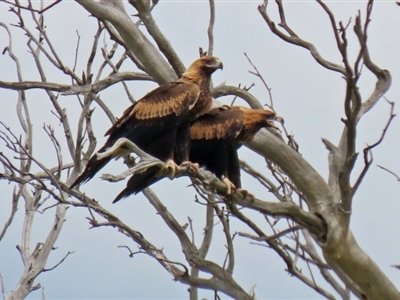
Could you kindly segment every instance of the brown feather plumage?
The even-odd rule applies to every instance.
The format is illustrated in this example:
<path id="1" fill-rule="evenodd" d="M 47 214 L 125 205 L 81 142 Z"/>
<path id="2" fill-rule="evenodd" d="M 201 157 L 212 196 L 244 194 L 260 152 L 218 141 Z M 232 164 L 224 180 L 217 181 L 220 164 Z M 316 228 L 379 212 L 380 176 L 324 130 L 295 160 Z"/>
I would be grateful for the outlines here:
<path id="1" fill-rule="evenodd" d="M 272 125 L 267 121 L 276 119 L 276 115 L 273 111 L 261 109 L 251 109 L 244 107 L 239 107 L 237 108 L 244 112 L 243 125 L 243 129 L 238 139 L 242 142 L 252 141 L 256 133 L 263 127 L 267 127 Z"/>
<path id="2" fill-rule="evenodd" d="M 211 74 L 218 68 L 222 68 L 222 63 L 218 58 L 210 56 L 205 56 L 193 62 L 179 80 L 175 82 L 171 82 L 157 88 L 147 94 L 135 103 L 125 110 L 121 118 L 117 120 L 115 124 L 105 133 L 106 136 L 111 134 L 115 130 L 119 128 L 132 118 L 140 120 L 146 120 L 164 117 L 173 113 L 178 116 L 183 112 L 186 107 L 190 107 L 189 119 L 192 121 L 209 110 L 212 104 L 212 97 L 209 90 Z"/>
<path id="3" fill-rule="evenodd" d="M 105 144 L 98 152 L 104 152 L 113 145 L 119 139 L 123 137 L 128 139 L 149 154 L 161 160 L 168 161 L 178 157 L 182 160 L 188 160 L 189 154 L 189 131 L 191 122 L 211 107 L 212 98 L 209 90 L 211 74 L 216 70 L 223 67 L 221 62 L 217 57 L 208 56 L 195 60 L 178 81 L 167 83 L 153 90 L 125 110 L 123 114 L 106 133 L 109 137 Z M 136 193 L 150 184 L 157 170 L 151 169 L 148 173 L 138 177 L 132 176 L 126 189 L 121 192 L 114 201 L 118 200 L 132 193 Z M 72 185 L 71 187 L 89 180 L 117 154 L 117 150 L 112 156 L 98 160 L 96 154 L 90 159 L 84 171 Z"/>
<path id="4" fill-rule="evenodd" d="M 194 107 L 190 112 L 190 117 L 192 121 L 196 119 L 200 116 L 209 111 L 212 105 L 212 97 L 210 91 L 211 74 L 218 68 L 223 68 L 223 64 L 218 58 L 211 56 L 203 56 L 203 57 L 195 61 L 186 71 L 182 76 L 182 81 L 187 81 L 195 83 L 199 86 L 200 90 L 200 94 L 198 99 Z"/>
<path id="5" fill-rule="evenodd" d="M 245 107 L 237 106 L 232 107 L 226 106 L 213 109 L 199 118 L 191 125 L 190 136 L 192 143 L 190 154 L 190 159 L 192 163 L 196 163 L 214 173 L 216 176 L 228 178 L 237 188 L 241 187 L 239 162 L 237 152 L 242 143 L 253 139 L 255 134 L 263 127 L 271 126 L 271 120 L 280 119 L 274 112 L 262 109 L 250 109 Z"/>
<path id="6" fill-rule="evenodd" d="M 126 137 L 146 152 L 164 161 L 173 159 L 175 148 L 182 152 L 179 156 L 184 159 L 189 157 L 188 148 L 183 145 L 190 144 L 189 135 L 189 124 L 210 106 L 212 100 L 209 89 L 210 77 L 215 70 L 222 67 L 221 61 L 215 57 L 203 57 L 194 61 L 178 81 L 167 83 L 153 90 L 125 110 L 123 114 L 106 133 L 109 137 L 105 144 L 98 152 L 103 152 L 113 145 L 120 137 Z M 91 179 L 102 167 L 110 161 L 112 157 L 105 158 L 99 161 L 95 153 L 89 161 L 84 171 L 72 185 L 71 187 Z M 186 139 L 189 141 L 179 140 L 175 139 Z"/>
<path id="7" fill-rule="evenodd" d="M 191 126 L 190 135 L 191 140 L 200 140 L 225 139 L 229 137 L 234 138 L 238 135 L 243 126 L 243 122 L 242 122 L 244 115 L 243 111 L 239 110 L 233 109 L 227 106 L 223 106 L 212 110 L 199 119 Z"/>
<path id="8" fill-rule="evenodd" d="M 216 139 L 237 138 L 239 142 L 250 141 L 254 138 L 254 136 L 260 128 L 270 126 L 267 120 L 272 120 L 276 118 L 276 114 L 270 110 L 258 109 L 252 109 L 240 106 L 235 106 L 231 107 L 227 106 L 223 106 L 212 110 L 197 120 L 191 127 L 190 138 L 193 140 L 198 140 L 203 139 L 207 140 Z"/>
<path id="9" fill-rule="evenodd" d="M 119 128 L 132 118 L 139 120 L 146 120 L 164 117 L 171 114 L 175 114 L 177 116 L 183 113 L 185 109 L 193 107 L 197 101 L 200 94 L 200 90 L 199 86 L 193 83 L 177 81 L 178 82 L 171 82 L 159 87 L 147 94 L 135 103 L 125 110 L 121 118 L 117 120 L 115 124 L 107 131 L 105 135 L 109 135 L 115 130 Z"/>

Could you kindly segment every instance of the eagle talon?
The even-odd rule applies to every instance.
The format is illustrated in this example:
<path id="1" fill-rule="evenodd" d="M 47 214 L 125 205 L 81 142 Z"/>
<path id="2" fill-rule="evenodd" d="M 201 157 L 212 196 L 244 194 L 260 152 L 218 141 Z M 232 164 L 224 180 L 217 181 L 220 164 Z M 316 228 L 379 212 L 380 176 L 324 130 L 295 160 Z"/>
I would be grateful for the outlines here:
<path id="1" fill-rule="evenodd" d="M 189 161 L 182 162 L 180 166 L 185 167 L 187 167 L 187 171 L 192 174 L 198 174 L 200 170 L 200 167 L 198 163 L 193 163 Z"/>
<path id="2" fill-rule="evenodd" d="M 226 193 L 227 195 L 231 195 L 233 190 L 235 193 L 237 190 L 236 186 L 227 178 L 224 175 L 223 177 L 222 175 L 221 180 L 226 186 Z"/>
<path id="3" fill-rule="evenodd" d="M 245 189 L 238 189 L 237 191 L 241 193 L 243 197 L 244 200 L 245 198 L 249 197 L 251 201 L 253 201 L 257 198 L 254 195 L 247 190 Z"/>
<path id="4" fill-rule="evenodd" d="M 125 156 L 125 159 L 124 164 L 125 164 L 129 167 L 134 165 L 136 164 L 136 160 L 134 156 L 130 155 L 126 155 L 128 156 Z"/>
<path id="5" fill-rule="evenodd" d="M 175 175 L 175 174 L 179 173 L 180 169 L 178 165 L 172 160 L 168 160 L 166 163 L 166 164 L 163 169 L 164 173 L 165 171 L 167 175 L 171 180 Z"/>

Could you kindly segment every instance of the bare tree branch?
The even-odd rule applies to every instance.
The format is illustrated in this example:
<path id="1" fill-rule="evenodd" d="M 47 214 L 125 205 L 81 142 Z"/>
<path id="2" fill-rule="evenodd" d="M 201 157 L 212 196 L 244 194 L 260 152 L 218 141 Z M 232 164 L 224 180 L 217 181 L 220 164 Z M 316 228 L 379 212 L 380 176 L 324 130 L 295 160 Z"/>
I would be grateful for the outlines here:
<path id="1" fill-rule="evenodd" d="M 50 268 L 43 269 L 43 272 L 46 272 L 54 270 L 56 268 L 65 261 L 68 256 L 74 253 L 75 252 L 71 251 L 73 252 L 69 251 L 67 253 L 57 264 Z"/>
<path id="2" fill-rule="evenodd" d="M 123 81 L 136 80 L 152 81 L 153 79 L 149 76 L 145 74 L 141 73 L 129 72 L 121 72 L 116 74 L 113 74 L 103 79 L 92 84 L 84 85 L 68 85 L 56 83 L 46 82 L 25 81 L 21 82 L 8 82 L 0 81 L 0 87 L 3 88 L 15 90 L 42 89 L 44 90 L 56 92 L 60 92 L 64 95 L 84 94 L 89 93 L 97 93 L 111 86 L 116 83 Z"/>
<path id="3" fill-rule="evenodd" d="M 123 6 L 122 2 L 118 2 L 107 0 L 103 0 L 94 2 L 82 1 L 79 0 L 78 3 L 99 19 L 105 21 L 109 21 L 114 27 L 116 29 L 128 48 L 133 51 L 148 73 L 160 84 L 179 78 L 157 50 L 141 32 L 128 16 Z"/>
<path id="4" fill-rule="evenodd" d="M 338 275 L 351 289 L 354 294 L 361 298 L 366 293 L 375 297 L 385 297 L 391 295 L 397 295 L 397 290 L 387 277 L 365 252 L 358 245 L 350 230 L 346 227 L 346 234 L 341 233 L 343 229 L 341 224 L 337 222 L 337 218 L 341 219 L 346 217 L 345 212 L 338 210 L 333 201 L 331 191 L 324 180 L 320 176 L 303 158 L 281 141 L 264 131 L 260 131 L 255 137 L 253 141 L 245 144 L 249 147 L 280 166 L 284 172 L 288 175 L 296 186 L 304 195 L 309 206 L 309 210 L 316 213 L 323 218 L 324 222 L 328 228 L 327 235 L 317 236 L 317 241 L 322 247 L 323 253 L 327 262 L 335 271 Z M 377 289 L 366 283 L 373 278 L 380 281 L 379 286 L 387 286 L 385 290 Z M 284 162 L 291 161 L 290 167 Z M 350 262 L 355 267 L 349 267 Z M 280 151 L 274 151 L 274 149 L 280 149 Z M 297 170 L 303 170 L 299 174 Z M 379 279 L 375 276 L 379 273 Z"/>
<path id="5" fill-rule="evenodd" d="M 4 2 L 12 5 L 21 9 L 27 10 L 32 12 L 36 12 L 40 14 L 41 14 L 48 10 L 56 5 L 61 2 L 61 0 L 57 0 L 47 6 L 48 7 L 43 8 L 43 7 L 39 10 L 32 8 L 31 3 L 29 3 L 29 7 L 26 7 L 17 3 L 14 3 L 7 0 L 3 0 Z"/>
<path id="6" fill-rule="evenodd" d="M 206 212 L 206 224 L 204 230 L 204 235 L 202 243 L 199 249 L 199 256 L 203 259 L 205 259 L 211 245 L 212 237 L 213 236 L 214 218 L 213 214 L 214 212 L 214 204 L 210 204 L 215 201 L 214 200 L 213 196 L 209 196 Z M 196 285 L 191 285 L 189 291 L 189 300 L 198 300 L 198 289 Z M 192 266 L 190 274 L 192 277 L 199 278 L 199 269 Z"/>
<path id="7" fill-rule="evenodd" d="M 362 171 L 353 187 L 353 194 L 355 194 L 363 179 L 372 163 L 373 160 L 372 155 L 372 149 L 381 144 L 392 121 L 396 115 L 394 113 L 394 102 L 392 102 L 388 101 L 391 106 L 390 115 L 386 125 L 383 130 L 381 136 L 378 140 L 378 141 L 373 144 L 368 146 L 363 150 L 364 158 L 364 168 Z"/>
<path id="8" fill-rule="evenodd" d="M 175 234 L 178 238 L 181 244 L 182 250 L 185 255 L 187 261 L 200 270 L 204 272 L 212 274 L 213 278 L 208 280 L 195 278 L 194 281 L 199 283 L 200 286 L 207 289 L 217 290 L 221 291 L 230 296 L 237 299 L 252 299 L 234 280 L 229 272 L 223 269 L 218 265 L 211 261 L 205 260 L 198 256 L 196 248 L 190 242 L 182 228 L 172 215 L 168 211 L 166 207 L 161 203 L 154 193 L 149 190 L 144 190 L 143 192 L 154 207 L 169 227 Z"/>
<path id="9" fill-rule="evenodd" d="M 12 223 L 14 219 L 14 217 L 17 211 L 18 207 L 18 201 L 21 195 L 21 191 L 20 189 L 17 193 L 15 187 L 14 189 L 12 201 L 12 205 L 10 215 L 6 222 L 5 223 L 3 228 L 0 234 L 0 241 L 2 240 L 7 230 Z M 0 176 L 1 178 L 1 174 L 0 172 Z M 6 299 L 6 297 L 3 298 Z"/>
<path id="10" fill-rule="evenodd" d="M 270 104 L 268 105 L 266 104 L 269 108 L 273 110 L 273 100 L 272 96 L 271 89 L 266 82 L 261 74 L 258 70 L 256 66 L 253 63 L 249 57 L 245 52 L 244 54 L 249 62 L 252 66 L 255 71 L 256 72 L 248 71 L 252 74 L 256 76 L 261 80 L 268 92 L 269 97 L 270 101 Z"/>
<path id="11" fill-rule="evenodd" d="M 146 0 L 131 0 L 128 2 L 138 10 L 139 16 L 149 33 L 153 38 L 157 44 L 158 47 L 163 54 L 174 69 L 177 77 L 181 77 L 182 74 L 185 70 L 185 68 L 179 57 L 167 39 L 162 33 L 152 16 L 151 11 L 150 1 Z"/>
<path id="12" fill-rule="evenodd" d="M 210 12 L 210 17 L 209 24 L 207 32 L 208 36 L 208 41 L 209 43 L 208 48 L 208 52 L 207 50 L 208 55 L 212 56 L 214 51 L 214 35 L 213 30 L 214 32 L 215 16 L 215 5 L 214 0 L 209 0 Z"/>
<path id="13" fill-rule="evenodd" d="M 258 109 L 262 109 L 263 107 L 260 103 L 258 99 L 256 98 L 250 93 L 243 89 L 237 87 L 225 85 L 224 83 L 223 83 L 218 86 L 213 88 L 211 91 L 214 98 L 218 98 L 224 96 L 230 95 L 234 95 L 239 97 L 243 99 L 249 104 L 251 108 Z"/>
<path id="14" fill-rule="evenodd" d="M 382 166 L 378 165 L 378 167 L 386 171 L 391 174 L 395 177 L 396 177 L 397 181 L 400 181 L 400 178 L 395 172 L 391 171 L 388 169 Z"/>
<path id="15" fill-rule="evenodd" d="M 290 35 L 287 35 L 278 29 L 275 24 L 270 18 L 267 13 L 266 10 L 268 4 L 268 0 L 264 0 L 263 4 L 258 6 L 258 10 L 266 22 L 272 32 L 278 36 L 285 41 L 292 44 L 308 49 L 316 61 L 324 67 L 333 71 L 341 73 L 345 75 L 346 73 L 345 69 L 341 66 L 324 59 L 319 53 L 314 45 L 302 39 L 295 34 L 289 27 L 286 22 L 286 18 L 284 13 L 282 1 L 278 0 L 275 1 L 278 5 L 280 17 L 280 22 L 279 26 L 285 29 Z"/>

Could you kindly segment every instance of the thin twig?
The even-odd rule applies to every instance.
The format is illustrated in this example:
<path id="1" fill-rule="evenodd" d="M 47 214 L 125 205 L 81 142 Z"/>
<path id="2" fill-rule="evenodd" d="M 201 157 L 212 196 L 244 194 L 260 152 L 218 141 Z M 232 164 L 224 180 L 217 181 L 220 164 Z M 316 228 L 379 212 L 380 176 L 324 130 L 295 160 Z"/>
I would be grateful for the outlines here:
<path id="1" fill-rule="evenodd" d="M 252 66 L 255 71 L 255 72 L 248 71 L 252 74 L 258 77 L 263 83 L 268 92 L 269 97 L 270 101 L 270 104 L 264 104 L 272 110 L 274 110 L 273 107 L 274 107 L 273 103 L 273 99 L 271 90 L 272 90 L 268 85 L 264 79 L 262 75 L 258 70 L 249 57 L 246 52 L 244 54 L 249 62 Z"/>
<path id="2" fill-rule="evenodd" d="M 386 171 L 396 177 L 397 181 L 399 181 L 400 183 L 400 177 L 394 172 L 382 166 L 378 165 L 377 165 L 378 167 Z"/>
<path id="3" fill-rule="evenodd" d="M 46 272 L 54 270 L 56 268 L 65 261 L 68 256 L 74 253 L 74 251 L 68 251 L 67 253 L 57 264 L 50 268 L 46 268 L 41 272 Z"/>
<path id="4" fill-rule="evenodd" d="M 3 299 L 4 300 L 8 299 L 7 296 L 6 286 L 5 285 L 3 273 L 0 272 L 0 281 L 2 293 Z"/>
<path id="5" fill-rule="evenodd" d="M 372 154 L 372 149 L 381 144 L 392 121 L 396 115 L 395 113 L 394 115 L 394 109 L 395 103 L 387 100 L 391 107 L 390 111 L 390 115 L 385 127 L 384 128 L 380 137 L 377 142 L 371 145 L 366 147 L 363 151 L 364 157 L 364 167 L 362 171 L 352 189 L 354 195 L 356 192 L 367 172 L 372 163 L 373 159 Z"/>

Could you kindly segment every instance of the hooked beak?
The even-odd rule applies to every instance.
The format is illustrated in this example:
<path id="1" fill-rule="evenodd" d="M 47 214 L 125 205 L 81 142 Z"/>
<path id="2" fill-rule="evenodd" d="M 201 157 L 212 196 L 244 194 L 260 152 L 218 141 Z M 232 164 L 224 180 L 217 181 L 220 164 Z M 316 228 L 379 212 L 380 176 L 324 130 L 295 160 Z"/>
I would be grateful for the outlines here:
<path id="1" fill-rule="evenodd" d="M 223 70 L 223 65 L 222 61 L 218 60 L 217 66 L 217 70 L 218 68 L 222 70 Z"/>
<path id="2" fill-rule="evenodd" d="M 278 131 L 279 129 L 272 120 L 267 120 L 267 124 L 269 128 L 270 127 L 277 129 Z"/>
<path id="3" fill-rule="evenodd" d="M 282 124 L 283 125 L 284 125 L 284 121 L 283 117 L 282 117 L 278 115 L 276 115 L 276 117 L 275 121 L 276 121 Z"/>
<path id="4" fill-rule="evenodd" d="M 223 67 L 223 64 L 221 60 L 215 57 L 215 59 L 213 63 L 207 66 L 214 69 L 216 69 L 214 70 L 221 69 L 222 71 Z"/>
<path id="5" fill-rule="evenodd" d="M 276 115 L 275 117 L 268 120 L 267 121 L 268 127 L 272 127 L 278 130 L 279 131 L 281 130 L 275 125 L 274 121 L 281 123 L 282 125 L 284 124 L 284 120 L 282 116 Z"/>

